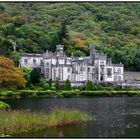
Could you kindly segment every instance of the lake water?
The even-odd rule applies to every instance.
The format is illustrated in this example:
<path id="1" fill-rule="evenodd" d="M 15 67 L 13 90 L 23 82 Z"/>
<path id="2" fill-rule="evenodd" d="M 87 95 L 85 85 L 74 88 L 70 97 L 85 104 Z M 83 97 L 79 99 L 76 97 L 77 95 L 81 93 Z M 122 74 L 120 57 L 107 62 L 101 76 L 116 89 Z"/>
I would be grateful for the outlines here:
<path id="1" fill-rule="evenodd" d="M 140 137 L 140 97 L 99 97 L 95 98 L 50 98 L 28 99 L 8 99 L 2 100 L 11 105 L 12 109 L 28 109 L 32 111 L 39 111 L 48 112 L 53 108 L 56 106 L 66 108 L 72 108 L 91 113 L 94 117 L 96 119 L 91 122 L 81 124 L 62 127 L 60 127 L 48 129 L 44 131 L 40 131 L 36 133 L 27 134 L 23 134 L 16 137 L 105 137 Z"/>

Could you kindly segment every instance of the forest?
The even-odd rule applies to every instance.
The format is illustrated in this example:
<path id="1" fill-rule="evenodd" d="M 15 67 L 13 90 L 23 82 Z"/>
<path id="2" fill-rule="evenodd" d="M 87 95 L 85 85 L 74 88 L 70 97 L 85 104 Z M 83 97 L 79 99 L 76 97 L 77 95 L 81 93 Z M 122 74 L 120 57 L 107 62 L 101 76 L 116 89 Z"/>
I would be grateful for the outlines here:
<path id="1" fill-rule="evenodd" d="M 111 57 L 113 62 L 116 63 L 122 62 L 124 64 L 125 70 L 134 71 L 140 71 L 140 3 L 133 2 L 129 3 L 111 2 L 113 3 L 107 2 L 100 3 L 98 2 L 91 2 L 89 3 L 85 2 L 81 3 L 77 2 L 61 3 L 53 2 L 47 3 L 16 2 L 1 2 L 0 5 L 0 55 L 10 57 L 15 63 L 18 67 L 18 59 L 22 53 L 41 53 L 47 50 L 53 51 L 54 52 L 57 44 L 65 44 L 64 52 L 69 56 L 72 52 L 76 56 L 80 57 L 81 56 L 89 55 L 89 44 L 95 44 L 97 49 L 102 51 L 106 53 Z"/>

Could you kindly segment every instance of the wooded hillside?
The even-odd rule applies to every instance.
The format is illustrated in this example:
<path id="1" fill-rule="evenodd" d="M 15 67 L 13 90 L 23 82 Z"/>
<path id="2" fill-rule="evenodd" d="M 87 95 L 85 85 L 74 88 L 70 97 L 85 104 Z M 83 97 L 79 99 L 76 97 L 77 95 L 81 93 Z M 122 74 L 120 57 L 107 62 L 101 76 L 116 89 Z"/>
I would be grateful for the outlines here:
<path id="1" fill-rule="evenodd" d="M 18 57 L 21 55 L 19 54 L 24 52 L 35 53 L 41 53 L 46 50 L 55 51 L 56 44 L 65 44 L 65 51 L 69 56 L 73 51 L 76 56 L 88 55 L 89 51 L 89 43 L 95 44 L 97 48 L 105 52 L 112 57 L 114 63 L 119 63 L 120 61 L 125 64 L 125 68 L 128 70 L 140 71 L 140 3 L 104 3 L 69 3 L 28 3 L 18 3 L 11 2 L 7 3 L 0 3 L 0 53 L 3 55 L 10 56 L 17 63 Z M 13 49 L 16 48 L 16 51 Z"/>

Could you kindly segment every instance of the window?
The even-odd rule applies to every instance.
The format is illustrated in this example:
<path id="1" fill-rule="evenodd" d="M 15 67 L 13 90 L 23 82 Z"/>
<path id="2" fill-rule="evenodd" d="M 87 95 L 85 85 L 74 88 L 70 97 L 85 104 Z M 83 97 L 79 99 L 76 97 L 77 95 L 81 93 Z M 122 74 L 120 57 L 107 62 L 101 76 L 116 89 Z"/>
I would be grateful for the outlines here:
<path id="1" fill-rule="evenodd" d="M 67 68 L 67 72 L 69 73 L 70 72 L 70 68 Z"/>
<path id="2" fill-rule="evenodd" d="M 122 80 L 120 75 L 119 77 L 118 75 L 118 80 L 121 81 Z"/>
<path id="3" fill-rule="evenodd" d="M 87 71 L 90 72 L 90 67 L 88 67 Z"/>
<path id="4" fill-rule="evenodd" d="M 28 59 L 24 59 L 24 63 L 27 64 L 28 64 Z"/>
<path id="5" fill-rule="evenodd" d="M 118 72 L 120 75 L 121 71 L 121 68 L 118 68 Z"/>
<path id="6" fill-rule="evenodd" d="M 61 75 L 61 67 L 60 69 L 59 67 L 58 72 L 59 78 Z"/>
<path id="7" fill-rule="evenodd" d="M 100 65 L 104 65 L 104 61 L 100 61 Z"/>
<path id="8" fill-rule="evenodd" d="M 80 70 L 81 72 L 86 70 L 85 67 L 80 67 Z"/>
<path id="9" fill-rule="evenodd" d="M 114 81 L 117 81 L 117 76 L 114 76 Z"/>
<path id="10" fill-rule="evenodd" d="M 49 66 L 49 62 L 47 62 L 46 65 Z"/>
<path id="11" fill-rule="evenodd" d="M 49 73 L 49 69 L 47 67 L 46 72 Z"/>
<path id="12" fill-rule="evenodd" d="M 107 68 L 107 75 L 108 77 L 112 77 L 112 69 L 111 68 Z"/>
<path id="13" fill-rule="evenodd" d="M 46 77 L 46 79 L 49 79 L 49 76 L 47 72 Z"/>
<path id="14" fill-rule="evenodd" d="M 43 65 L 43 60 L 40 60 L 40 65 Z"/>
<path id="15" fill-rule="evenodd" d="M 70 80 L 70 75 L 68 75 L 67 78 L 68 79 Z"/>
<path id="16" fill-rule="evenodd" d="M 33 59 L 33 64 L 36 64 L 36 59 Z"/>
<path id="17" fill-rule="evenodd" d="M 83 71 L 85 71 L 85 67 L 83 67 Z"/>
<path id="18" fill-rule="evenodd" d="M 56 69 L 54 69 L 54 79 L 56 76 Z"/>

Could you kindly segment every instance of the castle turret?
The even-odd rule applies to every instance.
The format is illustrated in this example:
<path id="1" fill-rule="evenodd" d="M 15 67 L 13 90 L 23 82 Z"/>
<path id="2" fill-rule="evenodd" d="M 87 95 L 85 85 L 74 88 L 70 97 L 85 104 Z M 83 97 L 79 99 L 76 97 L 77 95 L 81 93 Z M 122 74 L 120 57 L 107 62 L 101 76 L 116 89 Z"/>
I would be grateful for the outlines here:
<path id="1" fill-rule="evenodd" d="M 56 48 L 57 46 L 56 50 L 57 56 L 64 56 L 64 50 L 63 52 L 64 45 L 57 45 Z"/>
<path id="2" fill-rule="evenodd" d="M 94 44 L 90 44 L 90 56 L 95 56 L 96 50 L 95 45 Z"/>

